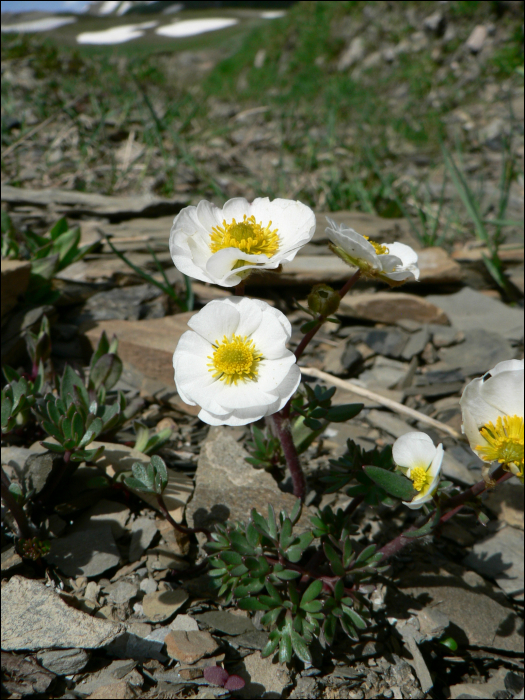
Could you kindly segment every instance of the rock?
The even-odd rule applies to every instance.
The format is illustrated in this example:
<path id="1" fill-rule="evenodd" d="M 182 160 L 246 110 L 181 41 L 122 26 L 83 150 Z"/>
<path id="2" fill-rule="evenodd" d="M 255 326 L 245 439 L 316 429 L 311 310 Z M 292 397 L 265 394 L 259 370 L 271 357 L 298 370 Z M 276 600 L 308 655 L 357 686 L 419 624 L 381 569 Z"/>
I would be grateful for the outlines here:
<path id="1" fill-rule="evenodd" d="M 430 331 L 426 328 L 422 328 L 409 336 L 401 354 L 401 358 L 404 360 L 411 360 L 413 356 L 419 355 L 423 352 L 430 339 Z"/>
<path id="2" fill-rule="evenodd" d="M 32 657 L 24 658 L 18 655 L 2 652 L 2 688 L 3 692 L 14 698 L 28 696 L 34 697 L 46 692 L 55 678 L 54 674 L 41 667 Z"/>
<path id="3" fill-rule="evenodd" d="M 388 412 L 372 409 L 369 412 L 366 418 L 373 426 L 388 433 L 396 438 L 398 438 L 405 434 L 414 430 L 414 428 L 410 426 L 403 420 Z"/>
<path id="4" fill-rule="evenodd" d="M 3 259 L 1 261 L 1 318 L 18 304 L 21 301 L 27 289 L 31 270 L 31 263 L 26 261 Z"/>
<path id="5" fill-rule="evenodd" d="M 136 698 L 137 694 L 132 685 L 126 680 L 122 680 L 118 681 L 114 681 L 106 685 L 100 687 L 94 692 L 87 696 L 87 700 L 122 700 Z"/>
<path id="6" fill-rule="evenodd" d="M 27 459 L 34 453 L 31 449 L 17 446 L 8 446 L 10 445 L 1 447 L 1 459 L 2 465 L 7 465 L 13 468 L 14 471 L 21 480 L 23 470 L 25 466 Z"/>
<path id="7" fill-rule="evenodd" d="M 465 330 L 465 340 L 461 344 L 440 349 L 438 353 L 439 363 L 435 365 L 436 370 L 451 370 L 460 369 L 464 376 L 482 375 L 500 362 L 514 358 L 516 353 L 508 341 L 497 333 L 479 329 Z"/>
<path id="8" fill-rule="evenodd" d="M 296 285 L 310 285 L 318 283 L 336 284 L 345 282 L 352 276 L 354 269 L 350 267 L 335 255 L 308 255 L 304 254 L 297 256 L 283 267 L 283 271 L 279 273 L 271 271 L 257 271 L 251 274 L 246 280 L 248 287 L 252 285 L 261 286 Z"/>
<path id="9" fill-rule="evenodd" d="M 272 504 L 277 513 L 284 508 L 290 513 L 296 501 L 295 497 L 280 491 L 275 481 L 269 473 L 251 466 L 245 459 L 248 455 L 241 445 L 236 441 L 229 429 L 222 427 L 212 427 L 202 446 L 195 478 L 195 493 L 187 508 L 187 518 L 193 527 L 211 527 L 217 523 L 222 523 L 229 519 L 247 521 L 253 507 L 261 513 L 267 513 L 268 502 Z M 309 527 L 308 508 L 304 508 L 296 529 L 299 533 L 303 527 Z"/>
<path id="10" fill-rule="evenodd" d="M 359 375 L 359 382 L 368 388 L 373 389 L 391 389 L 401 384 L 407 375 L 409 368 L 409 364 L 379 356 L 374 361 L 372 369 L 366 370 Z"/>
<path id="11" fill-rule="evenodd" d="M 516 695 L 522 691 L 524 687 L 524 678 L 516 673 L 511 672 L 507 672 L 504 679 L 504 682 L 506 690 L 514 695 Z"/>
<path id="12" fill-rule="evenodd" d="M 244 634 L 255 630 L 254 626 L 249 618 L 243 617 L 224 611 L 212 611 L 196 615 L 196 619 L 200 622 L 217 631 L 233 636 Z"/>
<path id="13" fill-rule="evenodd" d="M 442 467 L 443 476 L 465 486 L 470 486 L 477 482 L 476 475 L 471 471 L 461 462 L 455 458 L 455 457 L 449 449 L 445 449 Z"/>
<path id="14" fill-rule="evenodd" d="M 365 44 L 364 39 L 360 36 L 354 38 L 340 56 L 337 67 L 341 72 L 346 70 L 363 59 L 365 54 Z"/>
<path id="15" fill-rule="evenodd" d="M 286 665 L 279 663 L 274 663 L 272 657 L 262 658 L 259 651 L 245 657 L 241 663 L 233 669 L 234 673 L 238 675 L 245 680 L 246 684 L 242 692 L 244 698 L 281 698 L 285 689 L 291 684 L 291 677 Z"/>
<path id="16" fill-rule="evenodd" d="M 158 588 L 157 582 L 149 577 L 142 580 L 140 584 L 140 590 L 147 594 L 151 594 L 156 592 Z"/>
<path id="17" fill-rule="evenodd" d="M 143 284 L 126 287 L 119 287 L 106 291 L 99 292 L 90 297 L 75 320 L 79 324 L 89 321 L 102 321 L 111 319 L 130 320 L 139 320 L 147 317 L 151 318 L 151 308 L 157 308 L 148 303 L 162 295 L 161 289 L 151 284 Z M 165 316 L 165 310 L 160 304 L 158 318 Z"/>
<path id="18" fill-rule="evenodd" d="M 524 563 L 523 559 L 524 537 L 523 531 L 507 526 L 490 535 L 481 542 L 477 542 L 464 560 L 464 564 L 482 575 L 495 581 L 506 594 L 519 600 L 523 600 L 523 593 Z"/>
<path id="19" fill-rule="evenodd" d="M 408 341 L 408 334 L 398 328 L 390 329 L 375 329 L 371 330 L 364 335 L 362 339 L 373 351 L 376 354 L 395 359 L 400 358 Z"/>
<path id="20" fill-rule="evenodd" d="M 45 487 L 48 477 L 53 469 L 54 465 L 61 461 L 61 455 L 50 451 L 39 454 L 30 454 L 27 459 L 23 469 L 23 474 L 24 488 L 26 493 L 34 489 L 36 495 L 40 494 Z"/>
<path id="21" fill-rule="evenodd" d="M 428 607 L 417 612 L 417 616 L 419 625 L 419 633 L 427 640 L 440 637 L 448 626 L 450 622 L 447 616 L 442 613 L 439 609 Z"/>
<path id="22" fill-rule="evenodd" d="M 432 335 L 432 342 L 436 348 L 447 347 L 463 342 L 465 337 L 462 331 L 459 331 L 455 328 L 451 327 L 430 325 L 428 328 Z"/>
<path id="23" fill-rule="evenodd" d="M 503 595 L 472 571 L 463 571 L 461 576 L 448 570 L 453 565 L 440 566 L 422 561 L 416 566 L 416 570 L 401 578 L 397 583 L 398 588 L 408 597 L 402 602 L 403 610 L 411 609 L 417 610 L 420 604 L 417 599 L 425 601 L 425 607 L 439 605 L 439 611 L 449 619 L 455 630 L 454 637 L 459 644 L 477 647 L 487 647 L 501 652 L 522 653 L 523 647 L 523 633 L 519 627 L 518 619 L 511 607 L 501 602 Z M 399 618 L 409 616 L 397 610 L 389 588 L 386 599 L 387 611 Z"/>
<path id="24" fill-rule="evenodd" d="M 498 485 L 497 488 L 490 492 L 484 501 L 484 505 L 501 520 L 515 528 L 524 529 L 524 513 L 523 486 L 514 476 L 512 479 L 503 483 Z"/>
<path id="25" fill-rule="evenodd" d="M 469 330 L 480 329 L 490 332 L 497 333 L 509 340 L 521 340 L 523 336 L 523 314 L 521 309 L 511 307 L 496 299 L 491 298 L 481 293 L 466 287 L 459 292 L 449 295 L 429 295 L 426 300 L 443 310 L 455 328 L 464 332 Z"/>
<path id="26" fill-rule="evenodd" d="M 455 700 L 461 698 L 475 698 L 481 700 L 485 700 L 488 698 L 507 697 L 496 693 L 506 691 L 505 684 L 505 677 L 507 673 L 507 669 L 501 668 L 496 671 L 491 671 L 491 676 L 488 681 L 480 683 L 461 683 L 450 686 L 450 699 Z"/>
<path id="27" fill-rule="evenodd" d="M 431 247 L 417 251 L 418 255 L 418 264 L 420 271 L 419 283 L 424 284 L 459 284 L 462 280 L 462 272 L 461 267 L 457 261 L 453 260 L 445 250 L 439 247 Z"/>
<path id="28" fill-rule="evenodd" d="M 315 678 L 308 676 L 303 676 L 298 678 L 294 689 L 288 697 L 293 700 L 298 699 L 314 699 L 320 697 L 318 684 Z"/>
<path id="29" fill-rule="evenodd" d="M 12 546 L 2 550 L 1 557 L 1 572 L 6 573 L 10 571 L 23 563 L 23 560 L 17 552 L 14 546 Z"/>
<path id="30" fill-rule="evenodd" d="M 116 197 L 70 190 L 62 190 L 50 188 L 39 190 L 3 185 L 1 195 L 2 201 L 9 202 L 14 208 L 30 204 L 40 208 L 47 207 L 51 210 L 55 216 L 68 216 L 73 215 L 77 217 L 82 214 L 93 214 L 110 218 L 128 218 L 132 215 L 140 214 L 153 217 L 157 214 L 177 214 L 186 203 L 179 197 L 179 201 L 160 199 L 149 194 L 129 197 Z"/>
<path id="31" fill-rule="evenodd" d="M 342 341 L 337 344 L 337 346 L 330 349 L 325 355 L 323 363 L 324 370 L 332 374 L 339 375 L 346 373 L 346 369 L 343 363 L 342 359 L 346 351 L 347 345 L 346 341 Z"/>
<path id="32" fill-rule="evenodd" d="M 75 522 L 75 529 L 81 529 L 84 527 L 90 527 L 96 524 L 109 524 L 112 532 L 115 539 L 118 539 L 126 533 L 126 525 L 130 516 L 130 510 L 122 503 L 105 499 L 101 499 Z"/>
<path id="33" fill-rule="evenodd" d="M 433 686 L 433 682 L 430 673 L 416 641 L 416 635 L 420 635 L 415 629 L 413 625 L 404 621 L 398 621 L 396 628 L 401 635 L 406 646 L 407 646 L 411 656 L 410 664 L 412 665 L 420 683 L 422 692 L 426 694 Z"/>
<path id="34" fill-rule="evenodd" d="M 364 358 L 359 349 L 347 343 L 346 348 L 343 353 L 341 357 L 341 363 L 347 372 L 351 372 L 362 362 Z"/>
<path id="35" fill-rule="evenodd" d="M 78 576 L 95 577 L 118 565 L 120 561 L 120 554 L 113 535 L 111 524 L 102 522 L 88 527 L 81 527 L 58 539 L 51 541 L 51 550 L 45 557 L 48 563 L 56 566 L 67 576 Z"/>
<path id="36" fill-rule="evenodd" d="M 78 673 L 82 670 L 89 660 L 90 656 L 84 649 L 67 649 L 63 650 L 51 650 L 43 651 L 37 654 L 37 659 L 40 665 L 57 675 L 61 675 L 65 676 Z"/>
<path id="37" fill-rule="evenodd" d="M 108 596 L 108 601 L 113 604 L 120 605 L 127 603 L 138 594 L 139 585 L 130 581 L 122 580 L 112 584 L 107 588 L 105 590 Z"/>
<path id="38" fill-rule="evenodd" d="M 199 660 L 205 656 L 213 654 L 219 647 L 209 632 L 201 631 L 170 631 L 165 640 L 167 652 L 171 659 L 175 659 L 183 663 L 192 664 Z"/>
<path id="39" fill-rule="evenodd" d="M 108 645 L 107 650 L 108 654 L 124 659 L 133 659 L 139 661 L 143 661 L 155 659 L 161 662 L 167 662 L 166 654 L 162 651 L 164 647 L 164 642 L 157 639 L 151 639 L 145 634 L 136 634 L 130 629 Z M 142 623 L 134 623 L 134 627 Z"/>
<path id="40" fill-rule="evenodd" d="M 174 351 L 178 341 L 182 334 L 188 330 L 187 321 L 193 316 L 195 312 L 187 312 L 159 319 L 136 321 L 115 320 L 98 322 L 96 326 L 87 331 L 86 335 L 94 350 L 104 330 L 110 338 L 115 334 L 119 341 L 118 353 L 121 359 L 136 368 L 148 377 L 162 381 L 168 386 L 174 387 L 174 377 L 172 360 Z"/>
<path id="41" fill-rule="evenodd" d="M 398 292 L 377 292 L 371 293 L 355 294 L 351 296 L 345 296 L 341 301 L 338 313 L 355 318 L 384 323 L 393 324 L 402 319 L 411 319 L 421 323 L 448 324 L 448 317 L 438 306 L 426 299 L 411 294 Z"/>
<path id="42" fill-rule="evenodd" d="M 145 596 L 142 602 L 144 614 L 149 621 L 155 623 L 162 622 L 171 618 L 180 607 L 185 603 L 188 598 L 187 592 L 181 588 L 171 591 L 159 591 Z"/>
<path id="43" fill-rule="evenodd" d="M 446 25 L 446 20 L 443 14 L 440 10 L 436 10 L 436 11 L 426 17 L 423 22 L 423 25 L 426 30 L 439 36 L 440 36 L 444 33 Z"/>
<path id="44" fill-rule="evenodd" d="M 150 518 L 145 516 L 141 516 L 134 521 L 131 528 L 132 534 L 129 551 L 129 560 L 133 562 L 139 560 L 144 552 L 151 543 L 158 531 L 155 521 Z"/>
<path id="45" fill-rule="evenodd" d="M 192 617 L 188 615 L 182 614 L 176 616 L 173 621 L 169 624 L 169 628 L 173 631 L 199 631 L 199 627 L 197 621 Z"/>
<path id="46" fill-rule="evenodd" d="M 479 53 L 482 49 L 484 45 L 487 38 L 488 34 L 487 28 L 483 25 L 477 25 L 472 31 L 469 37 L 466 42 L 466 46 L 471 52 L 475 54 Z"/>
<path id="47" fill-rule="evenodd" d="M 235 637 L 233 640 L 236 645 L 246 648 L 258 650 L 263 650 L 267 643 L 269 638 L 268 633 L 258 630 L 254 630 Z"/>
<path id="48" fill-rule="evenodd" d="M 28 650 L 37 651 L 54 647 L 64 649 L 77 648 L 90 649 L 103 647 L 124 631 L 122 625 L 92 617 L 69 606 L 50 588 L 35 580 L 27 579 L 20 576 L 13 576 L 2 588 L 2 604 L 1 608 L 2 620 L 2 649 L 6 651 L 17 650 Z"/>

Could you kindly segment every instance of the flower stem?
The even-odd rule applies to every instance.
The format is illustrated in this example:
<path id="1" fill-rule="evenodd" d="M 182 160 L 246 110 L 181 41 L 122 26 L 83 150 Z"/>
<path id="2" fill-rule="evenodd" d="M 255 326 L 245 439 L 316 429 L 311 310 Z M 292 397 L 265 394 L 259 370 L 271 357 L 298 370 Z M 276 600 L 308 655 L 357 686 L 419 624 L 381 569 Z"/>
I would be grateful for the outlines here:
<path id="1" fill-rule="evenodd" d="M 2 466 L 1 469 L 1 497 L 4 503 L 11 513 L 18 526 L 20 535 L 24 538 L 31 538 L 32 532 L 26 514 L 9 489 L 10 481 Z"/>
<path id="2" fill-rule="evenodd" d="M 245 284 L 246 284 L 245 280 L 241 280 L 237 286 L 236 284 L 235 291 L 235 295 L 238 296 L 244 296 L 245 292 Z"/>
<path id="3" fill-rule="evenodd" d="M 206 528 L 188 528 L 176 522 L 168 511 L 163 498 L 161 494 L 157 494 L 157 502 L 159 507 L 167 521 L 171 524 L 173 528 L 182 533 L 187 535 L 191 534 L 202 533 L 207 537 L 207 541 L 212 541 L 212 536 L 210 531 Z"/>
<path id="4" fill-rule="evenodd" d="M 281 412 L 276 412 L 272 417 L 277 434 L 282 446 L 283 451 L 292 479 L 294 495 L 304 501 L 306 494 L 306 480 L 300 463 L 298 454 L 292 436 L 290 420 Z"/>
<path id="5" fill-rule="evenodd" d="M 484 480 L 481 480 L 464 491 L 448 500 L 446 504 L 447 508 L 447 512 L 440 517 L 435 529 L 446 522 L 459 512 L 469 500 L 480 495 L 490 488 Z M 413 542 L 413 538 L 407 537 L 408 533 L 422 526 L 424 523 L 417 523 L 385 545 L 378 552 L 383 554 L 382 562 L 400 551 L 407 545 Z M 492 478 L 497 484 L 502 483 L 512 477 L 511 473 L 504 471 L 503 467 L 499 466 L 492 475 Z"/>
<path id="6" fill-rule="evenodd" d="M 295 350 L 296 359 L 299 360 L 305 349 L 309 343 L 319 330 L 326 320 L 326 316 L 320 316 L 317 325 L 308 332 L 303 338 Z M 357 270 L 354 274 L 345 284 L 338 293 L 341 300 L 346 294 L 357 282 L 361 275 L 361 270 Z"/>

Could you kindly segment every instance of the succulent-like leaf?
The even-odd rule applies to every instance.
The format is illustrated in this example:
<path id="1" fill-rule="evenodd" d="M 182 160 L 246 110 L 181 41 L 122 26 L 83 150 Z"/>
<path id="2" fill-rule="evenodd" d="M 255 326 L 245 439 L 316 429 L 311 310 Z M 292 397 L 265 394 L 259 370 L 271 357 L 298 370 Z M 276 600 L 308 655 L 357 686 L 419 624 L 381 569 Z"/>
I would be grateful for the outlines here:
<path id="1" fill-rule="evenodd" d="M 391 495 L 405 501 L 410 501 L 417 493 L 413 487 L 412 481 L 400 473 L 391 471 L 372 465 L 362 467 L 366 474 L 371 480 Z"/>

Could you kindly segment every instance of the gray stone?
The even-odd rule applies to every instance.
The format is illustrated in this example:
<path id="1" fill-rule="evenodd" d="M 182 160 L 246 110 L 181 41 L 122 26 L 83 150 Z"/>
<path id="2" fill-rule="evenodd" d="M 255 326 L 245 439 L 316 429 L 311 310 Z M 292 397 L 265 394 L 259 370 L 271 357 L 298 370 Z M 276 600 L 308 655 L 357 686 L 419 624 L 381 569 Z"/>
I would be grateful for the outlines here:
<path id="1" fill-rule="evenodd" d="M 198 631 L 199 627 L 197 621 L 192 617 L 188 615 L 182 614 L 176 616 L 173 621 L 169 625 L 169 629 L 176 631 Z"/>
<path id="2" fill-rule="evenodd" d="M 269 638 L 267 633 L 263 631 L 254 630 L 235 637 L 234 642 L 241 647 L 258 650 L 263 650 L 267 643 Z"/>
<path id="3" fill-rule="evenodd" d="M 521 309 L 511 307 L 499 301 L 467 287 L 458 292 L 450 295 L 430 295 L 425 299 L 444 311 L 455 328 L 461 331 L 467 331 L 477 329 L 481 329 L 496 333 L 510 340 L 521 340 L 523 336 L 523 313 Z"/>
<path id="4" fill-rule="evenodd" d="M 3 550 L 1 554 L 1 572 L 7 572 L 15 568 L 23 563 L 23 560 L 17 552 L 14 546 L 10 546 Z"/>
<path id="5" fill-rule="evenodd" d="M 92 527 L 96 524 L 109 524 L 114 538 L 118 539 L 126 533 L 126 524 L 130 516 L 130 510 L 122 503 L 105 499 L 101 499 L 92 507 L 76 520 L 75 525 L 75 530 L 81 530 L 86 527 Z"/>
<path id="6" fill-rule="evenodd" d="M 165 590 L 145 595 L 142 602 L 144 614 L 150 622 L 162 622 L 171 618 L 180 607 L 185 603 L 188 598 L 188 594 L 183 588 L 179 588 L 173 591 Z"/>
<path id="7" fill-rule="evenodd" d="M 414 428 L 401 419 L 391 413 L 374 409 L 373 409 L 368 412 L 367 419 L 374 427 L 385 431 L 396 438 L 398 438 L 405 434 L 414 430 Z"/>
<path id="8" fill-rule="evenodd" d="M 97 648 L 105 646 L 124 631 L 122 625 L 105 620 L 94 618 L 67 605 L 54 590 L 35 580 L 27 579 L 20 576 L 13 576 L 1 589 L 2 598 L 1 615 L 2 649 L 6 651 L 27 649 L 35 651 L 52 648 Z"/>
<path id="9" fill-rule="evenodd" d="M 399 621 L 396 628 L 401 635 L 410 653 L 411 657 L 410 663 L 413 667 L 421 686 L 421 690 L 426 694 L 433 686 L 433 682 L 430 673 L 416 641 L 416 635 L 419 636 L 419 632 L 415 630 L 414 626 L 404 621 Z"/>
<path id="10" fill-rule="evenodd" d="M 409 370 L 409 364 L 381 357 L 375 358 L 373 368 L 369 370 L 366 370 L 359 375 L 359 380 L 368 388 L 373 389 L 377 387 L 382 389 L 386 388 L 391 389 L 403 382 Z"/>
<path id="11" fill-rule="evenodd" d="M 141 581 L 140 586 L 140 590 L 147 594 L 151 594 L 156 592 L 158 587 L 157 582 L 153 579 L 148 577 Z"/>
<path id="12" fill-rule="evenodd" d="M 232 636 L 239 635 L 256 630 L 249 618 L 234 615 L 226 611 L 211 611 L 194 616 L 198 621 L 213 629 Z"/>
<path id="13" fill-rule="evenodd" d="M 462 331 L 460 331 L 453 327 L 431 324 L 428 328 L 432 335 L 432 342 L 436 348 L 446 347 L 460 343 L 464 340 L 464 335 Z"/>
<path id="14" fill-rule="evenodd" d="M 164 663 L 167 659 L 167 655 L 163 652 L 164 642 L 157 639 L 150 639 L 146 636 L 135 634 L 131 631 L 127 631 L 112 642 L 107 648 L 107 652 L 113 656 L 123 659 L 133 659 L 139 661 L 144 661 L 154 659 Z"/>
<path id="15" fill-rule="evenodd" d="M 246 684 L 242 691 L 243 698 L 281 698 L 285 689 L 291 684 L 291 677 L 286 665 L 279 663 L 274 663 L 272 657 L 262 658 L 259 652 L 246 656 L 240 664 L 233 669 L 234 673 L 238 675 L 245 680 Z"/>
<path id="16" fill-rule="evenodd" d="M 402 359 L 409 360 L 416 355 L 422 353 L 430 339 L 430 334 L 427 328 L 422 328 L 422 329 L 410 335 L 406 344 L 401 354 Z"/>
<path id="17" fill-rule="evenodd" d="M 449 449 L 445 449 L 442 467 L 442 472 L 443 476 L 465 486 L 470 486 L 477 482 L 476 474 L 469 470 L 467 466 L 458 460 Z"/>
<path id="18" fill-rule="evenodd" d="M 408 341 L 408 336 L 405 332 L 398 328 L 391 329 L 374 329 L 370 331 L 364 336 L 363 341 L 377 354 L 396 359 L 402 357 L 404 349 Z"/>
<path id="19" fill-rule="evenodd" d="M 507 526 L 474 545 L 471 551 L 464 560 L 464 564 L 486 577 L 495 581 L 506 594 L 517 599 L 523 600 L 524 563 L 523 559 L 524 537 L 523 531 Z"/>
<path id="20" fill-rule="evenodd" d="M 347 343 L 344 351 L 341 358 L 341 362 L 344 368 L 348 372 L 350 372 L 363 361 L 363 357 L 359 351 L 351 344 Z"/>
<path id="21" fill-rule="evenodd" d="M 131 529 L 132 534 L 129 551 L 129 559 L 131 562 L 139 560 L 143 553 L 151 543 L 158 531 L 155 521 L 151 518 L 144 516 L 142 516 L 133 521 Z"/>
<path id="22" fill-rule="evenodd" d="M 444 33 L 446 25 L 446 20 L 443 14 L 440 10 L 437 10 L 431 14 L 424 19 L 423 24 L 424 28 L 428 31 L 437 35 L 440 36 Z"/>
<path id="23" fill-rule="evenodd" d="M 130 581 L 122 580 L 111 585 L 107 591 L 108 597 L 108 601 L 114 604 L 120 605 L 128 602 L 137 595 L 139 589 L 139 585 Z"/>
<path id="24" fill-rule="evenodd" d="M 504 521 L 509 525 L 515 528 L 524 529 L 524 509 L 523 486 L 515 476 L 513 478 L 499 485 L 493 490 L 488 495 L 484 501 L 484 505 L 500 520 Z"/>
<path id="25" fill-rule="evenodd" d="M 344 71 L 346 70 L 363 59 L 365 54 L 365 43 L 363 37 L 359 36 L 354 38 L 340 56 L 337 67 L 339 71 Z"/>
<path id="26" fill-rule="evenodd" d="M 450 686 L 450 696 L 451 700 L 455 700 L 461 698 L 473 698 L 481 700 L 485 700 L 488 698 L 502 697 L 496 694 L 501 691 L 505 692 L 505 677 L 507 673 L 506 669 L 501 668 L 496 671 L 492 671 L 492 676 L 488 681 L 480 683 L 461 683 Z"/>
<path id="27" fill-rule="evenodd" d="M 118 565 L 120 561 L 120 554 L 113 536 L 111 525 L 107 523 L 101 523 L 87 528 L 74 531 L 64 537 L 51 541 L 51 549 L 45 558 L 51 564 L 56 566 L 67 576 L 79 576 L 94 577 Z"/>
<path id="28" fill-rule="evenodd" d="M 460 369 L 466 377 L 484 373 L 500 362 L 515 358 L 515 352 L 510 343 L 499 334 L 480 329 L 465 331 L 465 341 L 459 345 L 443 348 L 439 352 L 440 363 L 435 368 L 442 369 Z"/>
<path id="29" fill-rule="evenodd" d="M 59 454 L 51 452 L 46 452 L 39 454 L 32 454 L 28 456 L 23 471 L 24 488 L 26 492 L 34 490 L 36 495 L 40 494 L 46 484 L 48 477 L 56 463 L 60 462 L 62 458 Z"/>
<path id="30" fill-rule="evenodd" d="M 439 606 L 439 610 L 448 618 L 455 629 L 454 637 L 459 644 L 477 647 L 486 647 L 503 652 L 523 653 L 523 633 L 517 616 L 511 607 L 503 603 L 504 596 L 473 571 L 464 571 L 461 576 L 435 564 L 423 562 L 416 570 L 401 578 L 397 583 L 398 588 L 409 597 L 401 603 L 404 609 L 416 610 L 423 600 L 426 606 Z M 400 618 L 404 613 L 396 610 L 396 601 L 391 599 L 390 589 L 385 600 L 390 614 Z"/>
<path id="31" fill-rule="evenodd" d="M 210 428 L 208 436 L 202 445 L 195 478 L 196 483 L 194 496 L 187 507 L 187 520 L 194 527 L 211 527 L 217 523 L 224 523 L 227 519 L 247 521 L 253 508 L 262 513 L 267 513 L 268 502 L 272 504 L 277 512 L 284 508 L 290 513 L 296 501 L 295 496 L 280 491 L 272 476 L 263 470 L 253 468 L 245 459 L 248 455 L 226 427 Z M 299 533 L 302 528 L 309 527 L 308 508 L 304 507 L 296 528 Z"/>
<path id="32" fill-rule="evenodd" d="M 303 699 L 315 699 L 320 697 L 320 694 L 318 684 L 315 678 L 308 676 L 302 676 L 297 679 L 295 688 L 289 696 L 290 700 Z"/>
<path id="33" fill-rule="evenodd" d="M 154 285 L 143 284 L 127 287 L 117 287 L 108 291 L 103 291 L 93 295 L 86 303 L 75 321 L 79 324 L 88 321 L 98 321 L 114 319 L 131 320 L 139 320 L 147 317 L 148 304 L 145 304 L 162 295 L 161 290 Z"/>
<path id="34" fill-rule="evenodd" d="M 1 448 L 1 459 L 2 465 L 7 465 L 13 468 L 15 472 L 21 480 L 23 470 L 27 460 L 34 453 L 31 449 L 15 446 L 5 446 Z"/>
<path id="35" fill-rule="evenodd" d="M 43 667 L 56 674 L 65 676 L 78 673 L 82 670 L 89 660 L 90 656 L 84 649 L 66 649 L 64 650 L 49 650 L 41 652 L 37 654 L 37 660 Z"/>
<path id="36" fill-rule="evenodd" d="M 475 54 L 480 52 L 484 45 L 487 38 L 488 34 L 487 28 L 483 25 L 477 25 L 472 31 L 469 37 L 466 42 L 466 46 L 471 52 Z"/>

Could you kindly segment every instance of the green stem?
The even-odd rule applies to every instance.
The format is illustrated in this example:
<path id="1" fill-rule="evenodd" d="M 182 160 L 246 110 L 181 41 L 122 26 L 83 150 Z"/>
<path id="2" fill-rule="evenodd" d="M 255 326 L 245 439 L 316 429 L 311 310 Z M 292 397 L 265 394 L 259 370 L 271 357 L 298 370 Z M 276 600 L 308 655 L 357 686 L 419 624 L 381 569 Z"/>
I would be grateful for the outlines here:
<path id="1" fill-rule="evenodd" d="M 26 514 L 9 489 L 10 481 L 2 466 L 1 468 L 1 497 L 7 507 L 13 516 L 18 526 L 21 537 L 28 539 L 33 535 Z"/>

